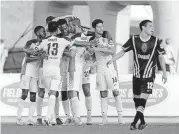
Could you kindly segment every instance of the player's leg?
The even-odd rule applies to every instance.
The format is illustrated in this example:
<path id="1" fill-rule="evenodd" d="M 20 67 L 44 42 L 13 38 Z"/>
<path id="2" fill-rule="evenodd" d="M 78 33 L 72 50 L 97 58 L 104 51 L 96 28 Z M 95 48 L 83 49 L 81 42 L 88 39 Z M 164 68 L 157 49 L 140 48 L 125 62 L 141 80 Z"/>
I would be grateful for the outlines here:
<path id="1" fill-rule="evenodd" d="M 147 125 L 144 118 L 144 114 L 143 114 L 144 112 L 147 100 L 150 94 L 152 94 L 152 91 L 154 83 L 154 78 L 148 78 L 144 80 L 143 79 L 143 84 L 141 88 L 141 93 L 139 106 L 138 106 L 137 110 L 140 114 L 140 119 L 141 123 L 139 124 L 138 129 L 140 130 L 144 129 Z"/>
<path id="2" fill-rule="evenodd" d="M 105 73 L 105 77 L 107 82 L 108 89 L 112 90 L 115 101 L 115 104 L 118 116 L 118 123 L 120 124 L 124 124 L 123 118 L 122 115 L 122 103 L 121 96 L 119 90 L 119 83 L 117 75 L 117 73 L 114 69 L 112 72 L 112 70 L 109 72 Z"/>
<path id="3" fill-rule="evenodd" d="M 78 72 L 70 72 L 68 74 L 68 97 L 70 101 L 71 113 L 73 114 L 74 118 L 74 122 L 75 124 L 80 125 L 82 124 L 80 117 L 80 107 L 79 96 L 78 98 L 79 93 L 78 93 L 81 86 L 82 77 L 81 77 L 82 75 L 82 73 L 80 77 L 79 73 L 80 74 L 78 71 L 79 74 L 76 73 Z"/>
<path id="4" fill-rule="evenodd" d="M 37 123 L 38 125 L 42 125 L 42 113 L 43 101 L 45 93 L 45 88 L 39 88 L 38 90 L 37 103 Z"/>
<path id="5" fill-rule="evenodd" d="M 62 125 L 63 123 L 59 116 L 59 111 L 60 103 L 59 103 L 61 99 L 61 96 L 58 91 L 56 95 L 55 109 L 55 116 L 57 125 Z"/>
<path id="6" fill-rule="evenodd" d="M 100 125 L 104 125 L 107 124 L 107 118 L 108 102 L 108 94 L 107 85 L 104 73 L 97 73 L 96 78 L 96 88 L 99 92 L 100 90 L 101 105 L 102 122 Z"/>
<path id="7" fill-rule="evenodd" d="M 87 84 L 83 84 L 82 86 L 85 97 L 85 104 L 87 111 L 87 125 L 91 125 L 92 124 L 91 121 L 92 105 L 92 99 L 90 91 L 90 83 L 85 83 Z"/>
<path id="8" fill-rule="evenodd" d="M 67 72 L 64 72 L 62 78 L 63 78 L 62 85 L 61 93 L 62 103 L 64 111 L 66 118 L 65 122 L 64 123 L 64 124 L 68 124 L 72 122 L 70 115 L 70 102 L 68 98 L 67 87 Z"/>
<path id="9" fill-rule="evenodd" d="M 21 116 L 24 106 L 25 101 L 28 95 L 28 93 L 30 88 L 30 84 L 29 80 L 30 82 L 30 77 L 28 77 L 24 75 L 22 75 L 20 86 L 22 90 L 21 97 L 20 96 L 19 101 L 17 107 L 17 124 L 19 125 L 23 125 L 24 124 L 21 118 Z"/>
<path id="10" fill-rule="evenodd" d="M 83 79 L 82 83 L 83 81 L 82 87 L 85 97 L 85 104 L 87 111 L 87 120 L 86 124 L 89 125 L 93 124 L 91 122 L 92 105 L 92 99 L 90 91 L 90 78 L 89 74 L 90 68 L 89 68 L 85 70 L 83 74 Z"/>
<path id="11" fill-rule="evenodd" d="M 31 78 L 30 85 L 30 103 L 29 108 L 28 119 L 27 124 L 29 125 L 33 125 L 32 118 L 34 114 L 36 105 L 36 94 L 38 90 L 38 82 L 37 78 Z"/>
<path id="12" fill-rule="evenodd" d="M 141 82 L 139 78 L 137 78 L 133 77 L 133 98 L 135 106 L 136 112 L 134 119 L 130 126 L 130 129 L 133 130 L 137 129 L 136 126 L 136 125 L 140 118 L 140 114 L 137 110 L 139 106 L 140 102 L 141 90 Z"/>

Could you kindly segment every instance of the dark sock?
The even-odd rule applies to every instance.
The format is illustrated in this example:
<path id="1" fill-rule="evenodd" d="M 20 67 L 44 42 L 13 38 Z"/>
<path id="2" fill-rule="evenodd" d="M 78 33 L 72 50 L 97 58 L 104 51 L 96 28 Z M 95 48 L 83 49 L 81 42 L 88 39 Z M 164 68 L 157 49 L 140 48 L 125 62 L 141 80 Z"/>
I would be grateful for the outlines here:
<path id="1" fill-rule="evenodd" d="M 140 98 L 133 98 L 135 106 L 136 110 L 139 105 Z"/>
<path id="2" fill-rule="evenodd" d="M 137 110 L 135 117 L 134 118 L 134 122 L 133 120 L 132 124 L 136 125 L 137 123 L 140 118 L 140 114 Z"/>
<path id="3" fill-rule="evenodd" d="M 143 109 L 140 113 L 140 115 L 139 116 L 142 124 L 145 124 L 145 121 L 143 112 L 145 108 L 146 102 L 146 100 L 142 98 L 140 100 L 140 108 Z"/>

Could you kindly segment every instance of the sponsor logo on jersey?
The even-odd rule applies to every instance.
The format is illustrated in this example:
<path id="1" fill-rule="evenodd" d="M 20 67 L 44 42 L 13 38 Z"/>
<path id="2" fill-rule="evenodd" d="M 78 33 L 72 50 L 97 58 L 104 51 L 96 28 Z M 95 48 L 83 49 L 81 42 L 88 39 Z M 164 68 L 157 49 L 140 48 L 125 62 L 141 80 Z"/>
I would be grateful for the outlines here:
<path id="1" fill-rule="evenodd" d="M 119 84 L 121 91 L 121 95 L 123 104 L 123 108 L 134 108 L 133 95 L 132 87 L 132 83 L 131 81 L 128 81 L 124 82 L 120 82 Z M 166 99 L 168 95 L 168 93 L 165 87 L 163 87 L 163 86 L 156 83 L 155 83 L 153 88 L 152 93 L 148 99 L 147 102 L 146 107 L 147 107 L 159 104 L 160 103 Z M 115 101 L 113 96 L 112 95 L 108 97 L 110 98 L 108 99 L 109 103 L 110 106 L 114 106 L 115 108 Z"/>
<path id="2" fill-rule="evenodd" d="M 18 81 L 17 83 L 11 84 L 1 89 L 1 101 L 5 104 L 10 105 L 12 106 L 17 107 L 18 101 L 21 95 L 22 90 L 20 88 L 20 84 Z M 29 93 L 28 96 L 26 100 L 25 99 L 24 107 L 27 108 L 29 107 L 29 100 L 30 102 Z M 48 94 L 45 94 L 44 100 L 43 102 L 43 106 L 47 106 L 48 102 Z"/>
<path id="3" fill-rule="evenodd" d="M 143 59 L 149 59 L 150 58 L 150 54 L 146 55 L 144 55 L 138 54 L 138 58 Z"/>

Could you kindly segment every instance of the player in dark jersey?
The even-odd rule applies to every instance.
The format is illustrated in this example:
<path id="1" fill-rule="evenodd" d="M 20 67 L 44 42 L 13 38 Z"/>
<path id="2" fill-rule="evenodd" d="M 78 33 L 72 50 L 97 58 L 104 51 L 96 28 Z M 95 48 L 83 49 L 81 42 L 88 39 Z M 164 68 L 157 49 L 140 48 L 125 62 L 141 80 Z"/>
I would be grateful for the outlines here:
<path id="1" fill-rule="evenodd" d="M 143 20 L 139 25 L 141 31 L 140 35 L 136 35 L 131 37 L 122 47 L 123 50 L 122 50 L 113 57 L 113 59 L 108 62 L 108 65 L 120 58 L 127 52 L 131 50 L 133 51 L 134 61 L 133 82 L 133 91 L 134 97 L 133 99 L 135 104 L 136 110 L 136 114 L 133 122 L 131 123 L 130 128 L 132 130 L 137 129 L 136 125 L 139 119 L 141 121 L 138 127 L 139 131 L 140 130 L 144 129 L 147 125 L 144 119 L 144 115 L 143 114 L 146 104 L 146 102 L 150 94 L 152 94 L 152 90 L 154 82 L 155 76 L 155 70 L 158 57 L 163 71 L 162 81 L 165 83 L 167 81 L 167 77 L 166 72 L 164 59 L 162 54 L 164 54 L 164 50 L 160 40 L 156 37 L 152 35 L 154 30 L 152 22 L 149 20 Z"/>

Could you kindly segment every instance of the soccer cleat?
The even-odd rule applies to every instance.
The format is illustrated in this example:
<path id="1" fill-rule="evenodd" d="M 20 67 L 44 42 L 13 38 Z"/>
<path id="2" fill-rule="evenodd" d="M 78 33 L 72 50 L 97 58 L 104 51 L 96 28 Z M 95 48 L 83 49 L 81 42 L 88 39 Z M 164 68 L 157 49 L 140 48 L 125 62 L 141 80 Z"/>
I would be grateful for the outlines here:
<path id="1" fill-rule="evenodd" d="M 147 125 L 146 123 L 144 124 L 140 123 L 138 127 L 139 130 L 143 130 Z"/>
<path id="2" fill-rule="evenodd" d="M 48 126 L 54 126 L 56 123 L 53 121 L 48 120 L 50 119 L 44 119 L 45 124 Z"/>
<path id="3" fill-rule="evenodd" d="M 18 120 L 17 118 L 16 124 L 20 126 L 24 125 L 24 123 L 20 117 Z"/>
<path id="4" fill-rule="evenodd" d="M 68 125 L 72 123 L 74 121 L 70 118 L 67 118 L 63 124 L 66 125 Z"/>
<path id="5" fill-rule="evenodd" d="M 91 116 L 87 116 L 87 120 L 86 124 L 88 125 L 92 125 Z"/>
<path id="6" fill-rule="evenodd" d="M 82 121 L 81 121 L 80 117 L 76 117 L 78 118 L 74 118 L 73 122 L 75 126 L 76 125 L 82 125 Z"/>
<path id="7" fill-rule="evenodd" d="M 103 115 L 102 119 L 102 123 L 98 124 L 101 125 L 107 125 L 108 121 L 107 120 L 107 115 Z"/>
<path id="8" fill-rule="evenodd" d="M 137 129 L 136 124 L 132 123 L 130 125 L 130 130 L 136 130 Z"/>
<path id="9" fill-rule="evenodd" d="M 56 117 L 56 121 L 57 125 L 62 125 L 63 124 L 62 120 L 58 117 L 57 119 Z"/>
<path id="10" fill-rule="evenodd" d="M 37 125 L 43 125 L 42 120 L 42 118 L 37 118 Z"/>
<path id="11" fill-rule="evenodd" d="M 34 125 L 34 123 L 30 118 L 26 123 L 27 125 L 32 126 Z"/>

